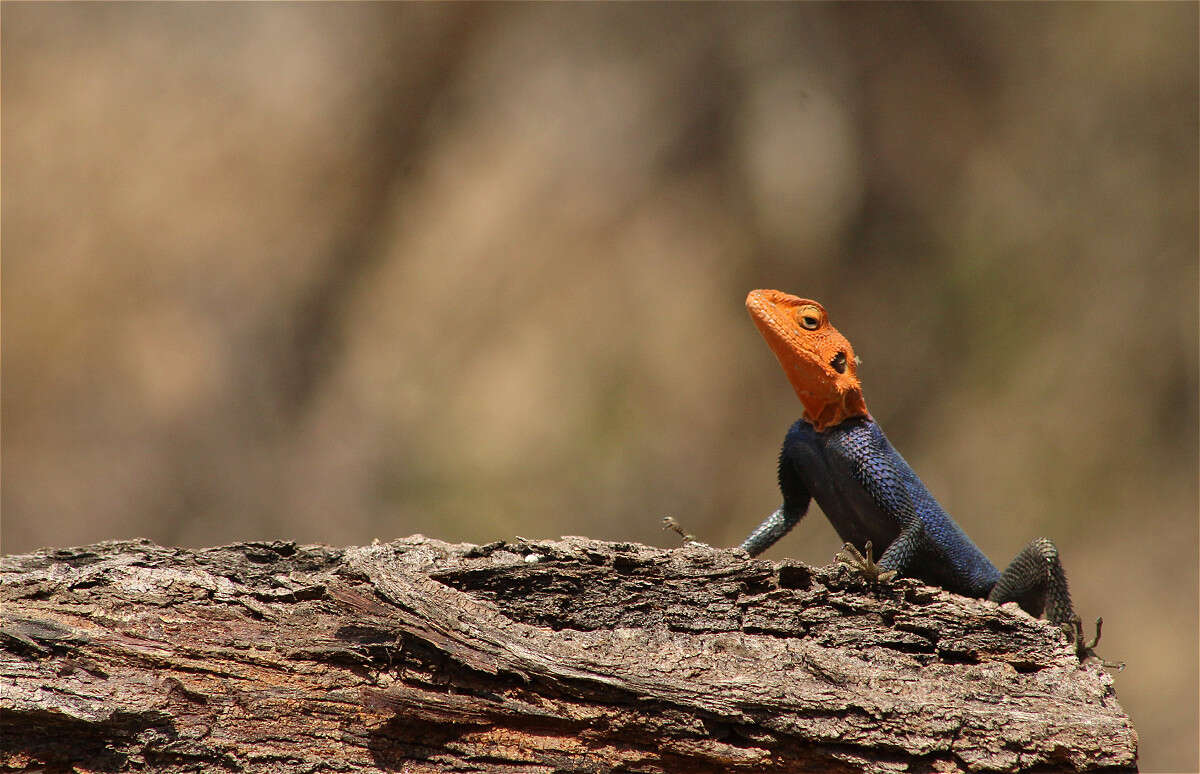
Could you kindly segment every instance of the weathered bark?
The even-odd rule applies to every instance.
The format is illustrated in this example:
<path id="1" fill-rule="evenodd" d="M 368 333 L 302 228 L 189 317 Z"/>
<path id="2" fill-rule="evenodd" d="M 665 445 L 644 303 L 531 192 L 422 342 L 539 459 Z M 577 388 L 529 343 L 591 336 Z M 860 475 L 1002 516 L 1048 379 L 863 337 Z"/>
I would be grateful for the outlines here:
<path id="1" fill-rule="evenodd" d="M 1134 770 L 1137 735 L 1115 699 L 1111 677 L 1096 665 L 1081 666 L 1059 630 L 1012 608 L 955 596 L 905 579 L 873 590 L 845 569 L 747 560 L 744 555 L 692 546 L 671 551 L 578 538 L 454 546 L 418 536 L 387 544 L 343 549 L 282 543 L 252 543 L 194 551 L 126 541 L 5 558 L 0 566 L 0 764 L 13 769 L 302 771 L 705 772 L 751 770 L 959 772 L 963 771 Z"/>

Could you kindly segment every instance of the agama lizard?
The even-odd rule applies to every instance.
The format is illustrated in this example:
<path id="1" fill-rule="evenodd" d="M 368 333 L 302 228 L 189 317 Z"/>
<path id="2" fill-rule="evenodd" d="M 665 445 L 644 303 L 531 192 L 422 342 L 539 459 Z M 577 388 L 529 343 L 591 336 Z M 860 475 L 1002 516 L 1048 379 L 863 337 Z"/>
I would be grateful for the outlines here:
<path id="1" fill-rule="evenodd" d="M 846 544 L 837 557 L 874 581 L 887 581 L 897 576 L 913 577 L 956 593 L 1001 603 L 1013 601 L 1033 616 L 1045 616 L 1065 629 L 1081 659 L 1093 655 L 1102 622 L 1098 618 L 1095 640 L 1084 645 L 1080 620 L 1074 611 L 1056 546 L 1049 539 L 1037 538 L 1021 551 L 1003 573 L 997 569 L 938 503 L 868 413 L 857 372 L 858 361 L 848 340 L 831 325 L 821 304 L 775 290 L 753 290 L 745 300 L 750 315 L 776 357 L 804 407 L 804 415 L 790 427 L 779 455 L 778 478 L 784 504 L 766 518 L 741 544 L 741 549 L 756 557 L 786 534 L 803 516 L 814 498 Z M 872 556 L 873 545 L 884 549 L 877 563 Z"/>

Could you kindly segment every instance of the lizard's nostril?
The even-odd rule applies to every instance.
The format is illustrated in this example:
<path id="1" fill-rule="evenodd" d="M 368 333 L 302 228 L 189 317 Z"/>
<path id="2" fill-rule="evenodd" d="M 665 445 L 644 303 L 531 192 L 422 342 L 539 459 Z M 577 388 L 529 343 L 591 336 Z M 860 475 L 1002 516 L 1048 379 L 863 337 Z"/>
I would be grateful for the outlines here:
<path id="1" fill-rule="evenodd" d="M 835 357 L 830 361 L 830 365 L 840 374 L 844 374 L 846 372 L 847 362 L 847 357 L 845 351 L 839 351 Z"/>

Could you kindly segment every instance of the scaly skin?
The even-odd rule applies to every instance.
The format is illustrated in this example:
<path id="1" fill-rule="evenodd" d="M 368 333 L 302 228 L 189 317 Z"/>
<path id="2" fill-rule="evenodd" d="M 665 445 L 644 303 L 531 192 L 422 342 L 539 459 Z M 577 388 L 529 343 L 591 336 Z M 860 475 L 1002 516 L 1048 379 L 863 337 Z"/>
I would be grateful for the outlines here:
<path id="1" fill-rule="evenodd" d="M 780 454 L 778 474 L 784 503 L 755 529 L 740 546 L 754 557 L 771 546 L 802 518 L 814 497 L 846 545 L 838 557 L 872 580 L 885 581 L 897 576 L 913 577 L 963 595 L 1003 602 L 1014 601 L 1033 616 L 1044 615 L 1067 630 L 1081 658 L 1091 656 L 1095 641 L 1084 645 L 1079 617 L 1074 613 L 1067 584 L 1054 543 L 1044 538 L 1034 539 L 1001 574 L 937 502 L 866 410 L 857 371 L 857 361 L 850 343 L 830 323 L 821 304 L 774 290 L 753 290 L 745 300 L 752 319 L 771 348 L 804 407 L 804 416 L 790 427 Z M 877 563 L 872 556 L 874 547 L 883 549 Z"/>

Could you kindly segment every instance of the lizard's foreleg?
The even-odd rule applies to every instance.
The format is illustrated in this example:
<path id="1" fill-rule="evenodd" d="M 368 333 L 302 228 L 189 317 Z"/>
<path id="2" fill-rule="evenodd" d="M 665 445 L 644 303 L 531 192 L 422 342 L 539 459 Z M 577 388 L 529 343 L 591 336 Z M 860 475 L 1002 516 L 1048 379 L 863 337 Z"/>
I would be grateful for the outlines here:
<path id="1" fill-rule="evenodd" d="M 740 548 L 748 553 L 753 557 L 763 552 L 790 531 L 804 515 L 804 510 L 781 506 L 764 519 L 741 544 Z"/>

